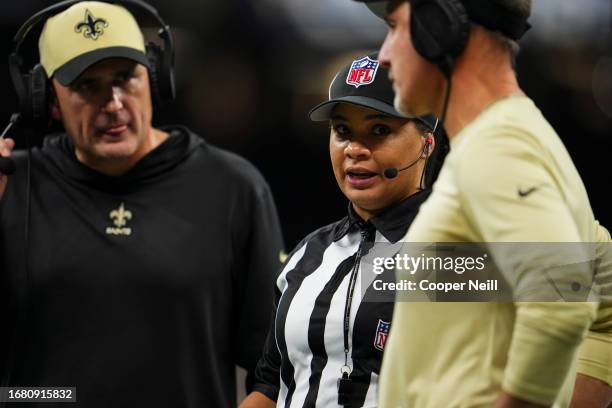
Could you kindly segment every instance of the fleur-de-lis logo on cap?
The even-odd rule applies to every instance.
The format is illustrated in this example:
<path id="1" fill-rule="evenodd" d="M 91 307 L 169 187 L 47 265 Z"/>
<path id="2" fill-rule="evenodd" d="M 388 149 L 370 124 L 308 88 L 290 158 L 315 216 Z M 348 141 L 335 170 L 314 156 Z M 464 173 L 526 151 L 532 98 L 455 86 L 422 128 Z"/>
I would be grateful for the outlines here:
<path id="1" fill-rule="evenodd" d="M 109 215 L 116 227 L 123 227 L 126 225 L 127 221 L 132 219 L 132 215 L 131 211 L 125 209 L 124 205 L 122 202 L 118 209 L 111 211 Z"/>
<path id="2" fill-rule="evenodd" d="M 104 33 L 104 28 L 108 27 L 108 22 L 104 19 L 100 18 L 96 18 L 87 8 L 86 10 L 84 20 L 78 23 L 75 27 L 75 31 L 79 34 L 82 30 L 85 38 L 89 38 L 95 40 Z"/>

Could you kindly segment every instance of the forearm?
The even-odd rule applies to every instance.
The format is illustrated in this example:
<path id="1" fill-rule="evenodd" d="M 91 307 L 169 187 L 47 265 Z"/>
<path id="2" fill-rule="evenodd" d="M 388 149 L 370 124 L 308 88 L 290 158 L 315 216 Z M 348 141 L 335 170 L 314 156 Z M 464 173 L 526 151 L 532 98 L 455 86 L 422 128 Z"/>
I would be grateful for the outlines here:
<path id="1" fill-rule="evenodd" d="M 606 383 L 595 378 L 581 374 L 578 374 L 576 380 L 575 386 L 570 408 L 606 408 L 612 405 L 612 387 Z"/>
<path id="2" fill-rule="evenodd" d="M 255 392 L 250 393 L 240 405 L 239 408 L 273 408 L 276 406 L 276 402 L 272 400 L 263 394 L 257 391 L 253 391 Z"/>
<path id="3" fill-rule="evenodd" d="M 598 285 L 602 300 L 599 307 L 596 319 L 591 326 L 587 335 L 580 347 L 577 371 L 585 377 L 594 378 L 607 385 L 612 387 L 612 248 L 610 248 L 610 244 L 606 242 L 600 246 L 601 260 L 597 271 L 596 280 Z"/>
<path id="4" fill-rule="evenodd" d="M 550 405 L 542 405 L 529 402 L 510 395 L 503 391 L 498 398 L 494 407 L 495 408 L 546 408 Z"/>

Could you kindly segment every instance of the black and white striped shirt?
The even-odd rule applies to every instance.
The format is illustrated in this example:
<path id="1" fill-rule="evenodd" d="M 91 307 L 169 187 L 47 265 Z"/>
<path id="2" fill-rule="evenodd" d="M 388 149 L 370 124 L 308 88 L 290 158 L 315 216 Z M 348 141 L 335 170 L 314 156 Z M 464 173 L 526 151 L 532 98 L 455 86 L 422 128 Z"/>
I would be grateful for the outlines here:
<path id="1" fill-rule="evenodd" d="M 420 205 L 429 195 L 429 189 L 417 193 L 365 222 L 356 214 L 350 204 L 348 216 L 337 222 L 321 228 L 307 236 L 288 257 L 276 283 L 275 319 L 268 335 L 263 355 L 256 368 L 254 389 L 277 401 L 277 407 L 325 407 L 338 406 L 337 380 L 341 377 L 340 370 L 345 361 L 343 334 L 344 314 L 350 275 L 356 260 L 360 244 L 364 255 L 375 245 L 392 245 L 403 237 L 416 214 Z M 373 295 L 371 286 L 362 290 L 358 274 L 350 311 L 348 364 L 352 369 L 350 378 L 355 387 L 351 407 L 375 407 L 378 381 L 384 344 L 393 312 L 393 301 L 379 302 L 367 301 L 368 296 Z M 356 273 L 361 273 L 363 257 Z M 386 279 L 393 280 L 392 272 Z"/>

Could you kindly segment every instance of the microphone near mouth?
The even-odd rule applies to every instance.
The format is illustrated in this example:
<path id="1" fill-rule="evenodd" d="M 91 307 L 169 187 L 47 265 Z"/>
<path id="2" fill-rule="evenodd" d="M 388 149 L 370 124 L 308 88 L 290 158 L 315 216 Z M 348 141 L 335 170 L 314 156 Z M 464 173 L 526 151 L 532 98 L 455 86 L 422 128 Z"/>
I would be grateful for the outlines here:
<path id="1" fill-rule="evenodd" d="M 12 158 L 8 157 L 0 157 L 0 173 L 6 175 L 12 175 L 16 171 L 16 167 L 15 163 Z M 0 135 L 0 139 L 3 139 L 11 128 L 13 126 L 20 120 L 21 116 L 19 113 L 13 113 L 11 117 L 7 126 Z"/>
<path id="2" fill-rule="evenodd" d="M 394 168 L 396 167 L 391 167 L 384 169 L 383 174 L 387 179 L 392 179 L 396 177 L 402 171 L 406 170 L 410 168 L 414 165 L 420 160 L 427 157 L 427 153 L 429 149 L 433 142 L 432 136 L 428 136 L 425 141 L 425 144 L 421 153 L 417 159 L 412 162 L 407 166 L 400 169 Z"/>

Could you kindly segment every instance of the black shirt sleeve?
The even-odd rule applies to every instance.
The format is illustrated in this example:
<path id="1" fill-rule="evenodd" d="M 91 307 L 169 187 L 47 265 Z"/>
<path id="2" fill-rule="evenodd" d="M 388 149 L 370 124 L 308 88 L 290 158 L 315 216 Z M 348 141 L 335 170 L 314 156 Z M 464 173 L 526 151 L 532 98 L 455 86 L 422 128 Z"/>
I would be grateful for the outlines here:
<path id="1" fill-rule="evenodd" d="M 264 345 L 270 317 L 270 306 L 274 297 L 273 291 L 275 278 L 281 265 L 280 254 L 283 248 L 283 240 L 277 213 L 269 187 L 264 183 L 258 183 L 252 192 L 250 214 L 247 218 L 238 221 L 244 229 L 245 224 L 250 225 L 246 246 L 234 254 L 238 258 L 236 276 L 238 289 L 235 313 L 237 314 L 238 328 L 235 338 L 236 364 L 247 370 L 246 388 L 248 393 L 252 389 L 254 370 Z"/>
<path id="2" fill-rule="evenodd" d="M 255 369 L 253 391 L 260 392 L 273 401 L 277 401 L 280 385 L 280 374 L 281 356 L 276 343 L 275 336 L 275 324 L 276 312 L 280 296 L 280 292 L 277 290 L 272 319 L 264 346 L 263 353 Z"/>

